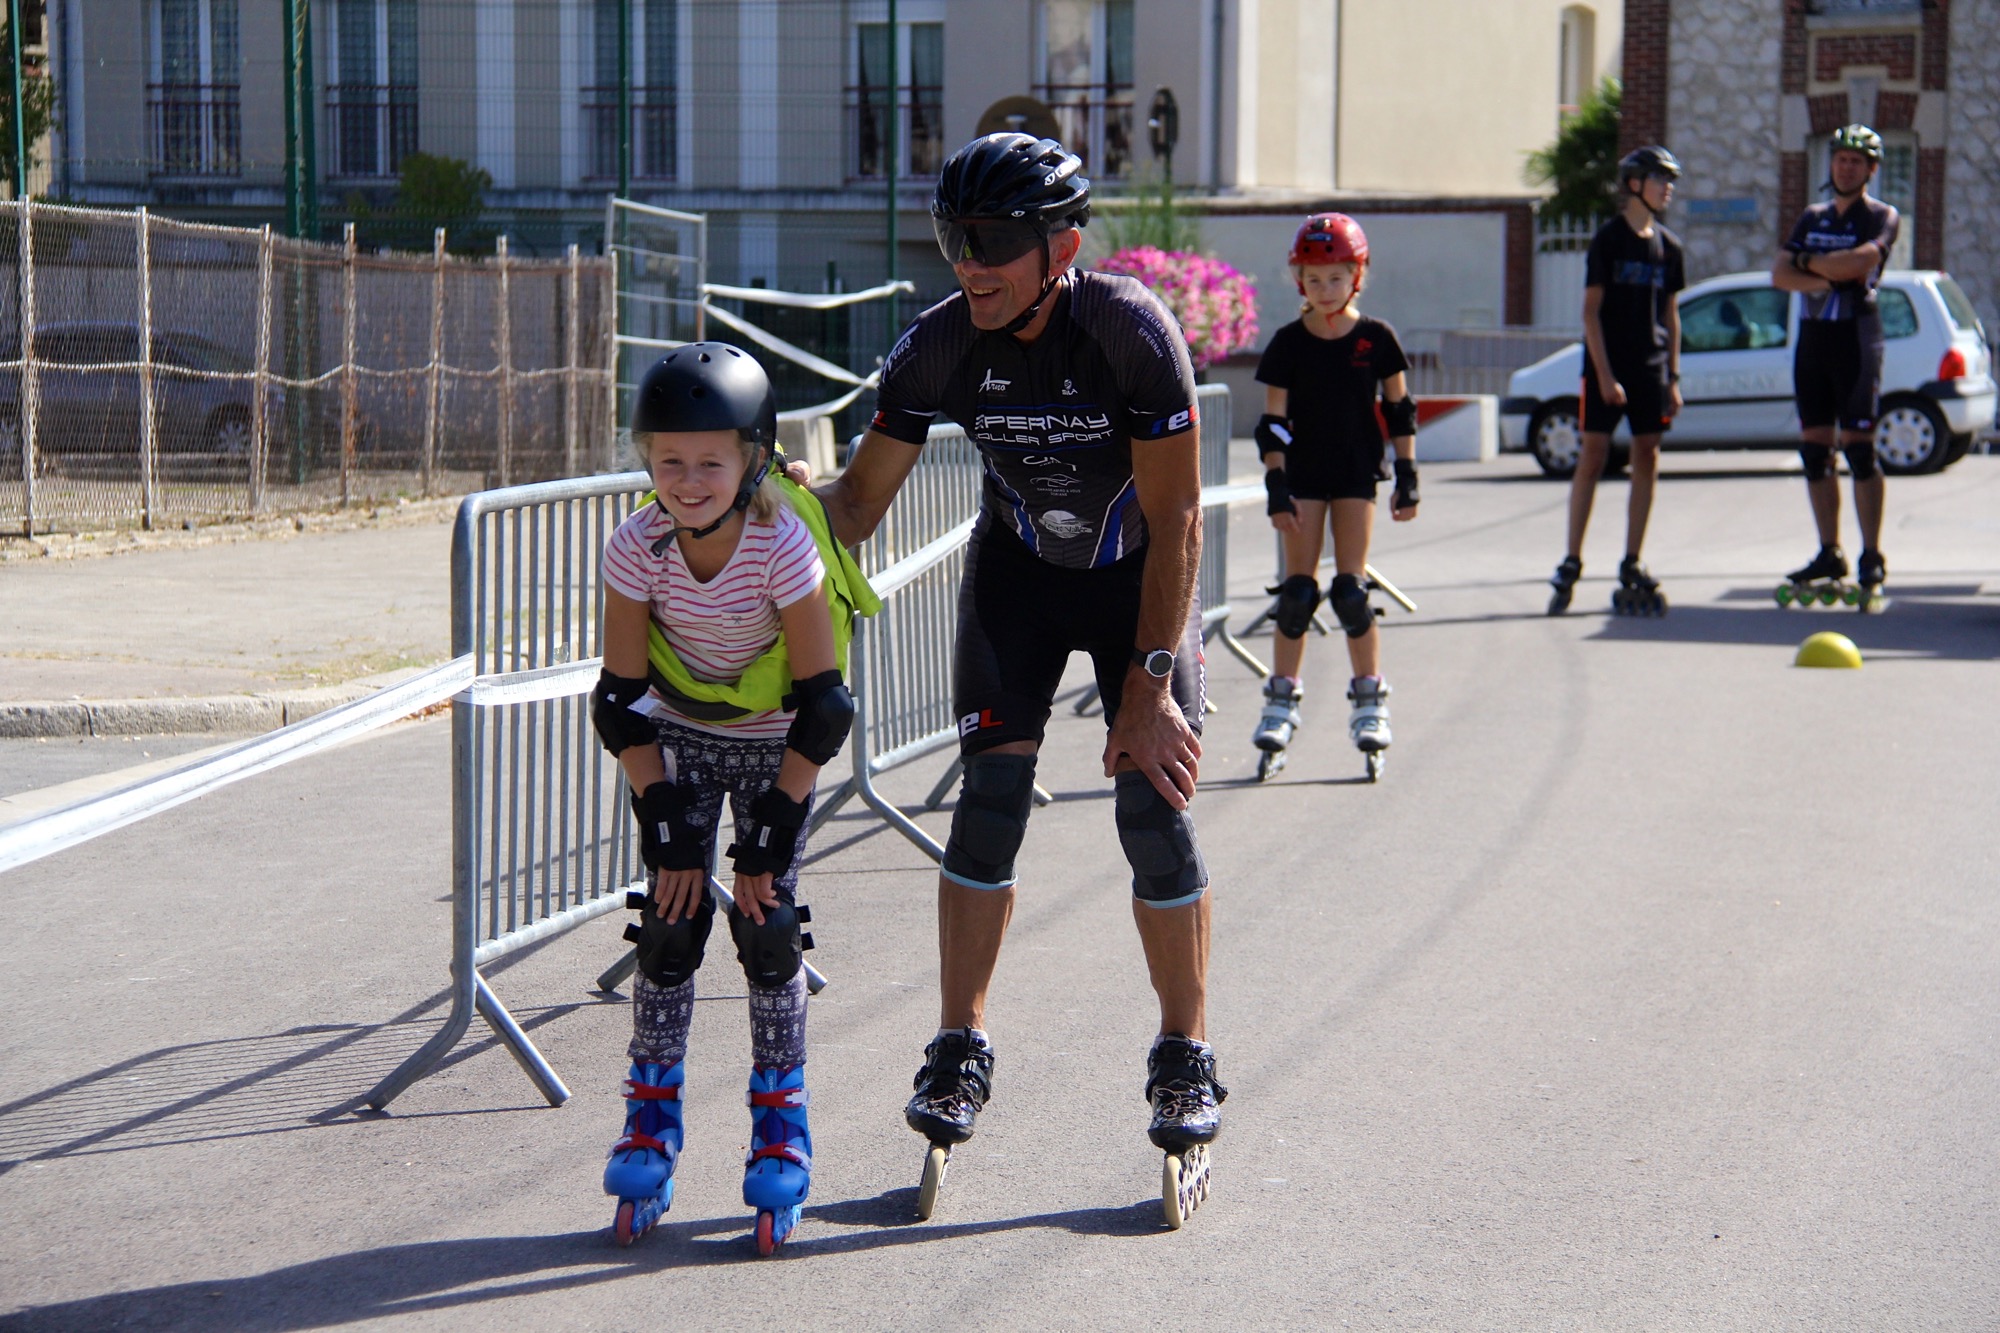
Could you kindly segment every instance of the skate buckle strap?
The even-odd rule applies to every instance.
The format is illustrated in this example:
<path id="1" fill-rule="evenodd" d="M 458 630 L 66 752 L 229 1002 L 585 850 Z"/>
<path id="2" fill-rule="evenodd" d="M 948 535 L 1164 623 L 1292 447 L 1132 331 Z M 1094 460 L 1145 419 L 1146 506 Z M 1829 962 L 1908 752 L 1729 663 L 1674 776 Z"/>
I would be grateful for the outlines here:
<path id="1" fill-rule="evenodd" d="M 745 1101 L 746 1106 L 788 1109 L 805 1109 L 809 1104 L 811 1098 L 806 1088 L 800 1087 L 762 1092 L 753 1089 L 746 1092 Z"/>
<path id="2" fill-rule="evenodd" d="M 762 1159 L 773 1158 L 788 1161 L 809 1171 L 811 1162 L 810 1155 L 795 1147 L 791 1141 L 783 1143 L 768 1145 L 754 1149 L 746 1154 L 745 1162 L 746 1168 Z"/>
<path id="3" fill-rule="evenodd" d="M 628 1078 L 624 1083 L 624 1096 L 629 1099 L 647 1101 L 678 1101 L 681 1097 L 682 1085 L 652 1085 L 637 1082 Z"/>
<path id="4" fill-rule="evenodd" d="M 673 1151 L 664 1141 L 642 1132 L 634 1131 L 619 1140 L 611 1150 L 614 1155 L 621 1152 L 637 1150 L 652 1150 L 671 1156 Z"/>

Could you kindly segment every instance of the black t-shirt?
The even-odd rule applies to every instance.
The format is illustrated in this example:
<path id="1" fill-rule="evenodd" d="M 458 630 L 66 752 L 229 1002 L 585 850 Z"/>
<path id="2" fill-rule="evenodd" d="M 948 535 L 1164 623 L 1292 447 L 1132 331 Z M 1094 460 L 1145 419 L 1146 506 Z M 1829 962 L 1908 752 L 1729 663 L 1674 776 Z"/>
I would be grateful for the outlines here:
<path id="1" fill-rule="evenodd" d="M 1682 246 L 1677 237 L 1656 222 L 1651 237 L 1641 237 L 1621 215 L 1600 226 L 1587 251 L 1585 286 L 1604 289 L 1598 317 L 1614 377 L 1643 368 L 1659 370 L 1668 364 L 1667 316 L 1674 294 L 1686 287 Z"/>
<path id="2" fill-rule="evenodd" d="M 1310 471 L 1315 463 L 1336 457 L 1377 467 L 1384 443 L 1374 404 L 1381 381 L 1409 367 L 1392 326 L 1364 315 L 1345 336 L 1333 339 L 1318 338 L 1298 319 L 1278 329 L 1261 356 L 1255 378 L 1262 383 L 1285 390 L 1294 440 L 1289 456 L 1303 469 Z"/>
<path id="3" fill-rule="evenodd" d="M 1883 258 L 1874 271 L 1862 279 L 1834 284 L 1829 291 L 1804 293 L 1803 318 L 1810 320 L 1847 320 L 1875 310 L 1875 288 L 1899 232 L 1900 218 L 1895 207 L 1865 194 L 1843 213 L 1834 200 L 1809 205 L 1798 218 L 1784 247 L 1787 251 L 1823 254 L 1852 249 L 1871 242 L 1880 246 Z"/>
<path id="4" fill-rule="evenodd" d="M 1145 545 L 1148 538 L 1132 475 L 1133 444 L 1189 431 L 1196 426 L 1194 369 L 1177 322 L 1143 284 L 1130 277 L 1076 270 L 1053 296 L 1051 319 L 1033 343 L 974 327 L 959 293 L 917 316 L 884 363 L 873 430 L 921 446 L 932 420 L 941 414 L 962 425 L 985 459 L 982 507 L 988 522 L 1005 522 L 1038 557 L 1058 566 L 1081 569 L 1107 566 Z"/>

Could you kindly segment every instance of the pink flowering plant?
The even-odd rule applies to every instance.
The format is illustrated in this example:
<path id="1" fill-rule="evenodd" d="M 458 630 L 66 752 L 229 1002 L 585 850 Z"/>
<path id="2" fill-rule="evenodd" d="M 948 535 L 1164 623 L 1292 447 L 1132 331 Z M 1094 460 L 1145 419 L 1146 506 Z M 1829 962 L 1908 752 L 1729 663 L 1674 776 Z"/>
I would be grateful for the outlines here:
<path id="1" fill-rule="evenodd" d="M 1130 275 L 1145 284 L 1171 311 L 1182 327 L 1196 369 L 1203 369 L 1235 353 L 1254 348 L 1258 334 L 1255 281 L 1227 263 L 1195 253 L 1163 250 L 1147 244 L 1118 249 L 1097 265 L 1103 271 Z"/>

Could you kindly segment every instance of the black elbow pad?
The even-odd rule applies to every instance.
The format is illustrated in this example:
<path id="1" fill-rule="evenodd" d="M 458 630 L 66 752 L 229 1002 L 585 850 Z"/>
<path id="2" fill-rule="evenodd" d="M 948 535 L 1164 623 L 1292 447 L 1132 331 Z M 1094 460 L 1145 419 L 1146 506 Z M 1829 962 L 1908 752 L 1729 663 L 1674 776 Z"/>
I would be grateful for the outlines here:
<path id="1" fill-rule="evenodd" d="M 656 742 L 658 736 L 650 718 L 634 711 L 631 706 L 646 696 L 650 684 L 646 677 L 629 678 L 618 676 L 604 669 L 592 693 L 592 721 L 607 751 L 615 757 L 626 749 Z"/>
<path id="2" fill-rule="evenodd" d="M 1266 413 L 1258 420 L 1253 433 L 1260 455 L 1272 453 L 1286 454 L 1292 441 L 1291 423 L 1287 418 L 1273 414 Z"/>
<path id="3" fill-rule="evenodd" d="M 851 693 L 844 684 L 840 673 L 836 668 L 793 683 L 793 694 L 784 702 L 796 710 L 786 738 L 786 745 L 814 764 L 823 766 L 838 754 L 852 725 L 855 709 Z"/>
<path id="4" fill-rule="evenodd" d="M 1417 427 L 1417 409 L 1414 398 L 1407 397 L 1393 401 L 1384 398 L 1382 405 L 1383 416 L 1391 439 L 1415 435 Z"/>

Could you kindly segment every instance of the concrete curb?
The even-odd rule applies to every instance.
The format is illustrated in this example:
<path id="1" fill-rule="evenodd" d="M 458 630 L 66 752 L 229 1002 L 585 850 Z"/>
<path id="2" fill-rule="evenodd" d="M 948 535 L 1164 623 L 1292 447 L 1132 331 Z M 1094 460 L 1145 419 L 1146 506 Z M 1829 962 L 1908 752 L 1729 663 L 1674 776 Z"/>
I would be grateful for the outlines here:
<path id="1" fill-rule="evenodd" d="M 0 703 L 0 739 L 65 738 L 191 734 L 251 735 L 280 728 L 370 695 L 428 668 L 411 668 L 337 685 L 265 694 L 153 699 L 40 701 Z"/>

